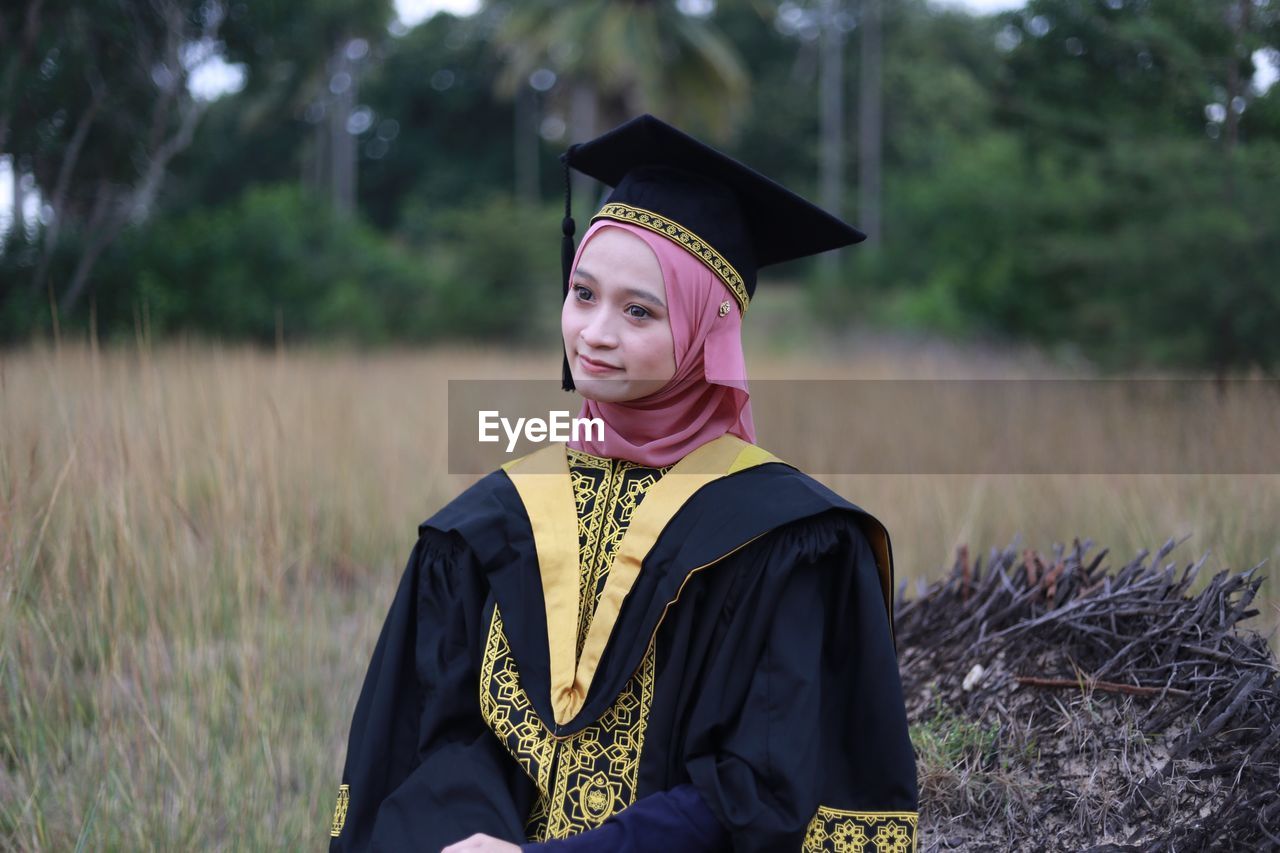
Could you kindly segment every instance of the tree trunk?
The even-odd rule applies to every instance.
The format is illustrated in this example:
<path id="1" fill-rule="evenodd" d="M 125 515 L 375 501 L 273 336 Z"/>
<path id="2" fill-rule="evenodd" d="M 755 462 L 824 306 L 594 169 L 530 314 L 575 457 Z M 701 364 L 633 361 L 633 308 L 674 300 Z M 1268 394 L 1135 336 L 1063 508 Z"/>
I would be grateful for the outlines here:
<path id="1" fill-rule="evenodd" d="M 85 230 L 91 236 L 88 244 L 81 253 L 68 288 L 58 303 L 58 310 L 64 316 L 72 313 L 86 289 L 93 269 L 101 253 L 115 239 L 128 216 L 127 211 L 113 210 L 122 206 L 116 192 L 104 182 L 96 188 L 94 206 Z"/>
<path id="2" fill-rule="evenodd" d="M 37 292 L 45 290 L 45 278 L 59 239 L 67 205 L 67 198 L 73 173 L 88 134 L 105 99 L 105 90 L 100 83 L 92 84 L 94 95 L 89 107 L 79 118 L 60 165 L 53 194 L 50 199 L 53 216 L 45 232 L 40 257 L 35 274 L 32 279 L 32 289 Z"/>
<path id="3" fill-rule="evenodd" d="M 24 209 L 25 199 L 22 168 L 18 156 L 10 156 L 12 181 L 12 212 L 11 233 L 15 239 L 25 242 L 26 236 L 26 226 Z"/>
<path id="4" fill-rule="evenodd" d="M 133 222 L 143 222 L 149 215 L 158 195 L 167 173 L 167 168 L 174 156 L 189 147 L 193 139 L 196 128 L 204 111 L 203 107 L 193 101 L 187 101 L 177 132 L 157 147 L 148 164 L 141 182 L 132 194 L 130 216 Z"/>
<path id="5" fill-rule="evenodd" d="M 841 217 L 844 197 L 844 51 L 845 39 L 841 23 L 838 19 L 843 9 L 843 0 L 823 0 L 822 13 L 823 17 L 820 68 L 821 168 L 821 200 L 824 208 L 834 215 Z"/>
<path id="6" fill-rule="evenodd" d="M 188 103 L 178 130 L 153 153 L 143 177 L 138 186 L 122 197 L 109 187 L 100 186 L 97 193 L 98 198 L 93 215 L 86 230 L 91 237 L 78 262 L 68 289 L 58 306 L 63 315 L 72 312 L 86 289 L 92 272 L 101 254 L 122 232 L 130 222 L 139 222 L 149 214 L 165 178 L 168 164 L 172 158 L 189 146 L 203 110 L 197 103 Z"/>
<path id="7" fill-rule="evenodd" d="M 8 132 L 12 118 L 12 113 L 7 107 L 13 103 L 18 88 L 20 72 L 29 59 L 40 31 L 42 23 L 40 17 L 44 0 L 32 0 L 28 4 L 23 17 L 23 23 L 21 47 L 15 50 L 7 37 L 0 41 L 0 52 L 8 56 L 3 78 L 0 82 L 0 104 L 6 105 L 6 110 L 0 112 L 0 155 L 8 149 Z"/>
<path id="8" fill-rule="evenodd" d="M 325 106 L 325 116 L 313 125 L 312 132 L 313 143 L 304 173 L 304 185 L 319 197 L 328 196 L 330 183 L 328 176 L 328 169 L 330 161 L 329 146 L 330 132 L 329 128 L 330 114 L 334 108 L 331 98 L 325 98 L 323 102 Z"/>
<path id="9" fill-rule="evenodd" d="M 330 134 L 329 147 L 330 157 L 331 196 L 335 210 L 344 214 L 351 214 L 355 208 L 356 184 L 356 138 L 347 131 L 347 123 L 355 108 L 357 86 L 355 65 L 347 54 L 348 39 L 342 39 L 335 52 L 335 74 L 345 74 L 350 82 L 333 97 L 329 124 Z"/>
<path id="10" fill-rule="evenodd" d="M 844 0 L 823 0 L 821 9 L 822 19 L 819 82 L 821 135 L 820 200 L 823 207 L 830 213 L 838 217 L 843 216 L 845 143 L 844 138 L 844 52 L 845 40 L 842 22 L 839 18 L 844 10 Z M 838 277 L 842 258 L 836 253 L 827 253 L 819 259 L 824 276 L 831 278 Z"/>
<path id="11" fill-rule="evenodd" d="M 587 79 L 579 78 L 573 81 L 570 108 L 570 143 L 582 143 L 590 140 L 597 135 L 598 97 L 595 87 Z M 590 202 L 591 212 L 595 210 L 594 199 L 591 198 L 596 182 L 587 176 L 575 171 L 572 174 L 572 193 L 575 202 L 581 203 Z"/>
<path id="12" fill-rule="evenodd" d="M 1230 0 L 1226 13 L 1231 36 L 1228 52 L 1226 74 L 1227 80 L 1225 125 L 1223 137 L 1224 175 L 1223 192 L 1228 208 L 1237 206 L 1236 166 L 1234 152 L 1238 142 L 1239 114 L 1235 106 L 1235 99 L 1242 94 L 1242 82 L 1239 71 L 1240 55 L 1249 23 L 1249 7 L 1252 0 Z M 1215 345 L 1215 383 L 1220 401 L 1225 396 L 1228 372 L 1242 361 L 1234 319 L 1243 308 L 1241 297 L 1243 293 L 1237 290 L 1237 297 L 1216 309 L 1222 313 L 1217 322 L 1218 333 Z M 1227 268 L 1237 264 L 1237 258 L 1228 255 L 1225 259 Z M 1247 293 L 1248 285 L 1237 282 L 1237 286 Z M 1228 269 L 1227 275 L 1235 275 L 1239 273 Z"/>
<path id="13" fill-rule="evenodd" d="M 513 135 L 514 153 L 515 193 L 518 198 L 529 203 L 536 203 L 540 197 L 538 117 L 537 93 L 528 84 L 519 84 L 514 97 L 514 131 Z"/>
<path id="14" fill-rule="evenodd" d="M 859 228 L 868 234 L 868 244 L 878 244 L 881 239 L 881 196 L 883 128 L 882 99 L 882 27 L 881 0 L 862 0 L 861 33 L 861 64 L 859 105 Z"/>
<path id="15" fill-rule="evenodd" d="M 1242 93 L 1242 83 L 1239 72 L 1240 56 L 1248 26 L 1250 0 L 1237 0 L 1229 5 L 1226 13 L 1231 34 L 1231 42 L 1228 49 L 1227 67 L 1226 108 L 1224 136 L 1224 150 L 1229 158 L 1238 141 L 1239 115 L 1234 102 Z"/>

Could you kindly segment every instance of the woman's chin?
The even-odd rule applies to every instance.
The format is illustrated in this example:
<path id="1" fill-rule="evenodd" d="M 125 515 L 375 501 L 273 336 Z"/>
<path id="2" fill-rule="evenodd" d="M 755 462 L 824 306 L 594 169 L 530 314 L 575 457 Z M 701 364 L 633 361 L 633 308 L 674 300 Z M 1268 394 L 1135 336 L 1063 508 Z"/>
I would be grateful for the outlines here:
<path id="1" fill-rule="evenodd" d="M 632 398 L 631 389 L 629 380 L 589 377 L 582 377 L 574 376 L 574 382 L 575 388 L 582 397 L 598 402 L 622 402 Z"/>

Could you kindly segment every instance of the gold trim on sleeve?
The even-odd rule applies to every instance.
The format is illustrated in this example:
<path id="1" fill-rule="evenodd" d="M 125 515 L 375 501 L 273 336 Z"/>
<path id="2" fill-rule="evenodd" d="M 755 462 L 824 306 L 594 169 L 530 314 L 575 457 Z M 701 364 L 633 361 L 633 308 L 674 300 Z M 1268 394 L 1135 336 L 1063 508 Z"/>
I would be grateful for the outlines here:
<path id="1" fill-rule="evenodd" d="M 742 276 L 718 251 L 696 234 L 668 217 L 634 206 L 616 202 L 607 204 L 592 218 L 592 222 L 603 217 L 637 225 L 666 237 L 684 248 L 700 260 L 721 279 L 738 301 L 744 316 L 750 300 Z"/>
<path id="2" fill-rule="evenodd" d="M 349 784 L 341 784 L 339 790 L 331 823 L 331 837 L 339 837 L 344 826 L 348 811 L 349 801 Z"/>
<path id="3" fill-rule="evenodd" d="M 807 828 L 802 848 L 802 853 L 912 853 L 917 850 L 918 812 L 847 811 L 820 806 Z"/>
<path id="4" fill-rule="evenodd" d="M 889 625 L 891 638 L 895 636 L 893 605 L 892 598 L 894 590 L 894 569 L 891 545 L 885 525 L 872 516 L 866 515 L 872 523 L 859 526 L 869 542 L 876 563 Z"/>

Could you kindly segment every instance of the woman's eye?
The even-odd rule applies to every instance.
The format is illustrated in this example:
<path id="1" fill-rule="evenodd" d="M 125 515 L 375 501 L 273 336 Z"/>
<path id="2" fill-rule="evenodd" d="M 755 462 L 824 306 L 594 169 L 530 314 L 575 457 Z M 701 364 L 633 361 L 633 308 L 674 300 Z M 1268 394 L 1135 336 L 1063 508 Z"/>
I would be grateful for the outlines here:
<path id="1" fill-rule="evenodd" d="M 630 316 L 639 319 L 650 316 L 648 311 L 642 307 L 637 305 L 630 305 L 627 309 L 629 313 L 633 308 L 642 313 L 637 314 L 635 313 L 630 313 Z"/>
<path id="2" fill-rule="evenodd" d="M 588 289 L 580 285 L 574 285 L 575 294 L 580 299 L 588 299 L 591 294 Z"/>

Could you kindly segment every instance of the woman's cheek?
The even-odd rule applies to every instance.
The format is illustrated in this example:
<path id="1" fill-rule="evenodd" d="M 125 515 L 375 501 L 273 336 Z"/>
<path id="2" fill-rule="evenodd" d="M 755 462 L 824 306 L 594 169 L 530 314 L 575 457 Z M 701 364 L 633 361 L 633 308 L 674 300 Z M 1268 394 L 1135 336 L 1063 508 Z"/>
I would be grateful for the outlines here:
<path id="1" fill-rule="evenodd" d="M 561 325 L 562 335 L 567 342 L 573 340 L 577 335 L 581 327 L 581 323 L 579 314 L 570 303 L 566 302 L 561 314 Z"/>

